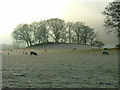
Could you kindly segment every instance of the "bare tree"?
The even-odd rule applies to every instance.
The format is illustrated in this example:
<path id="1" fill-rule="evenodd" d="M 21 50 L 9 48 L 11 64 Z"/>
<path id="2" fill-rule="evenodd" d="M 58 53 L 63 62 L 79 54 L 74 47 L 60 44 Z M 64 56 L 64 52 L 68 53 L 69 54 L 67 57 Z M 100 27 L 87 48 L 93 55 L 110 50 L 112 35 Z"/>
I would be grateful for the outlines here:
<path id="1" fill-rule="evenodd" d="M 50 41 L 48 40 L 54 40 L 57 44 L 58 42 L 67 43 L 75 43 L 84 44 L 84 45 L 88 44 L 92 45 L 94 40 L 96 37 L 96 35 L 93 28 L 90 27 L 85 25 L 86 24 L 82 22 L 78 22 L 72 23 L 74 22 L 69 22 L 65 23 L 64 20 L 56 18 L 51 18 L 53 19 L 43 20 L 45 21 L 34 22 L 30 24 L 20 24 L 17 26 L 12 34 L 13 37 L 18 43 L 27 44 L 28 47 L 39 43 L 39 44 L 41 43 L 45 43 Z"/>
<path id="2" fill-rule="evenodd" d="M 118 35 L 117 33 L 119 43 L 120 45 L 120 1 L 118 0 L 114 0 L 114 1 L 108 4 L 105 8 L 102 13 L 106 16 L 105 20 L 104 21 L 104 25 L 109 31 L 108 32 L 116 31 L 115 32 L 117 31 Z"/>
<path id="3" fill-rule="evenodd" d="M 79 45 L 81 42 L 81 37 L 80 39 L 81 30 L 83 29 L 84 25 L 84 23 L 82 22 L 75 22 L 73 26 L 73 29 L 76 34 L 77 42 Z"/>
<path id="4" fill-rule="evenodd" d="M 35 42 L 42 43 L 48 42 L 48 31 L 46 23 L 46 21 L 41 21 L 39 22 L 33 22 L 31 25 L 34 32 L 34 34 Z"/>
<path id="5" fill-rule="evenodd" d="M 95 38 L 95 34 L 93 30 L 95 29 L 93 29 L 88 26 L 83 26 L 82 30 L 81 31 L 80 36 L 82 44 L 86 45 L 88 41 L 88 43 L 89 43 L 91 39 L 91 44 L 94 38 Z"/>
<path id="6" fill-rule="evenodd" d="M 86 44 L 91 42 L 91 44 L 93 40 L 96 36 L 94 32 L 94 29 L 90 27 L 85 25 L 85 23 L 81 22 L 77 22 L 75 23 L 74 23 L 73 27 L 75 34 L 76 32 L 77 43 L 83 44 L 86 45 Z"/>
<path id="7" fill-rule="evenodd" d="M 72 39 L 73 29 L 73 22 L 67 22 L 66 25 L 66 29 L 67 33 L 66 34 L 68 33 L 68 42 L 71 43 L 72 43 Z"/>
<path id="8" fill-rule="evenodd" d="M 49 29 L 49 32 L 51 33 L 49 33 L 53 39 L 54 39 L 56 43 L 58 43 L 61 37 L 62 33 L 64 30 L 65 24 L 64 20 L 63 20 L 56 18 L 51 18 L 53 19 L 48 19 L 47 21 Z"/>
<path id="9" fill-rule="evenodd" d="M 19 24 L 15 29 L 12 34 L 13 38 L 17 41 L 23 43 L 25 42 L 29 48 L 29 46 L 32 46 L 32 37 L 31 39 L 32 35 L 31 37 L 32 33 L 31 35 L 31 29 L 29 25 L 27 24 Z"/>

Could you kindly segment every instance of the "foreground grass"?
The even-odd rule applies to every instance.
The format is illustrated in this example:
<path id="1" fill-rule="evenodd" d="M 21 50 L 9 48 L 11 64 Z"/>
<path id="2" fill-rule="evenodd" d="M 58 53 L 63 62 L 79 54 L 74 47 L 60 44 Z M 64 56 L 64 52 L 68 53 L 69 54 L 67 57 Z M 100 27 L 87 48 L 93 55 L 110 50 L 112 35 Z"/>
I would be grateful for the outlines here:
<path id="1" fill-rule="evenodd" d="M 38 56 L 31 56 L 27 54 L 27 55 L 22 54 L 22 51 L 17 52 L 13 52 L 9 55 L 8 56 L 6 52 L 4 52 L 3 59 L 3 88 L 7 87 L 14 88 L 62 88 L 88 88 L 86 87 L 93 88 L 113 88 L 118 87 L 118 55 L 116 50 L 110 50 L 110 55 L 101 55 L 101 50 L 83 50 L 74 51 L 70 50 L 60 51 L 56 51 L 52 50 L 54 51 L 48 51 L 46 52 L 42 51 L 38 51 Z"/>

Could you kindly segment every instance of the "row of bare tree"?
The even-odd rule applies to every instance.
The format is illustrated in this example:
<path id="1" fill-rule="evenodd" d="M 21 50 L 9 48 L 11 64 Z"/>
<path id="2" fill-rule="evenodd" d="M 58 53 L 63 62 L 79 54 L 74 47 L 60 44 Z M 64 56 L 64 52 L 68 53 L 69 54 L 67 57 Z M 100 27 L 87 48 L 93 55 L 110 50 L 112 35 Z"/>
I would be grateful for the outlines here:
<path id="1" fill-rule="evenodd" d="M 74 43 L 86 45 L 86 44 L 90 45 L 97 46 L 99 47 L 104 45 L 101 40 L 97 40 L 96 37 L 97 36 L 95 32 L 94 33 L 94 29 L 86 25 L 84 24 L 86 23 L 80 22 L 74 22 L 76 23 L 70 22 L 65 22 L 64 20 L 56 18 L 52 18 L 50 19 L 49 19 L 37 22 L 34 22 L 30 24 L 19 24 L 15 29 L 12 34 L 13 38 L 19 43 L 23 43 L 27 44 L 28 47 L 34 45 L 42 43 L 52 42 L 59 43 Z"/>

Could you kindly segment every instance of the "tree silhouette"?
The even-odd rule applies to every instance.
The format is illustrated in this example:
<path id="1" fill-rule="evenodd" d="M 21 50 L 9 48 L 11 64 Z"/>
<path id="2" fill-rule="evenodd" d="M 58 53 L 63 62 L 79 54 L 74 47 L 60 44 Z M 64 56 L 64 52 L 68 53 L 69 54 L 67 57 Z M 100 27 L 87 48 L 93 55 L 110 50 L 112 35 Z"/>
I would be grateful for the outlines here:
<path id="1" fill-rule="evenodd" d="M 50 34 L 53 39 L 54 39 L 56 43 L 58 43 L 61 37 L 61 35 L 64 30 L 65 24 L 64 20 L 63 20 L 56 18 L 51 18 L 53 19 L 49 19 L 47 20 Z"/>
<path id="2" fill-rule="evenodd" d="M 102 14 L 106 16 L 106 17 L 104 21 L 104 25 L 108 30 L 108 32 L 116 31 L 115 32 L 117 31 L 118 34 L 117 34 L 119 42 L 120 45 L 120 1 L 118 0 L 114 0 L 114 1 L 108 4 L 108 6 L 106 6 L 102 13 L 104 13 Z"/>
<path id="3" fill-rule="evenodd" d="M 93 43 L 96 37 L 96 32 L 95 34 L 94 29 L 86 25 L 84 24 L 86 23 L 80 22 L 74 22 L 76 23 L 70 22 L 66 22 L 65 24 L 65 21 L 61 19 L 56 18 L 52 18 L 50 19 L 49 19 L 37 22 L 35 21 L 30 24 L 21 24 L 17 25 L 17 26 L 14 30 L 12 34 L 13 37 L 20 46 L 19 42 L 20 44 L 21 42 L 21 45 L 25 43 L 28 47 L 34 45 L 42 43 L 46 43 L 52 41 L 53 39 L 55 43 L 75 43 L 82 44 L 87 45 L 85 44 L 92 45 L 93 45 Z"/>
<path id="4" fill-rule="evenodd" d="M 46 21 L 41 21 L 39 22 L 34 22 L 31 24 L 32 30 L 33 28 L 34 34 L 35 42 L 41 44 L 39 43 L 43 43 L 48 42 L 48 31 Z"/>
<path id="5" fill-rule="evenodd" d="M 12 34 L 13 38 L 20 43 L 24 43 L 25 42 L 29 48 L 30 45 L 31 47 L 32 45 L 32 34 L 30 26 L 27 24 L 19 24 L 15 29 Z"/>

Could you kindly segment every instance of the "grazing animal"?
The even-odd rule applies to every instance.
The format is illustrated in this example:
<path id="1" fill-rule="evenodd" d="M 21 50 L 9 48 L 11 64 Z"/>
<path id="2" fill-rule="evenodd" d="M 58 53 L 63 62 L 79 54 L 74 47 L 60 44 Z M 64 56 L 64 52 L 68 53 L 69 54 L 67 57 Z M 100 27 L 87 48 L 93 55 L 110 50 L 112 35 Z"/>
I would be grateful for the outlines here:
<path id="1" fill-rule="evenodd" d="M 31 51 L 30 54 L 31 55 L 36 55 L 37 57 L 37 53 L 35 51 Z"/>
<path id="2" fill-rule="evenodd" d="M 78 48 L 73 48 L 73 51 L 76 51 L 77 49 Z"/>
<path id="3" fill-rule="evenodd" d="M 27 52 L 24 53 L 27 54 Z"/>
<path id="4" fill-rule="evenodd" d="M 93 51 L 93 48 L 92 49 Z"/>
<path id="5" fill-rule="evenodd" d="M 46 52 L 47 52 L 47 50 L 43 50 Z"/>
<path id="6" fill-rule="evenodd" d="M 9 52 L 8 55 L 10 54 Z"/>
<path id="7" fill-rule="evenodd" d="M 107 51 L 102 51 L 102 55 L 107 54 L 105 55 L 109 55 L 109 52 Z"/>

